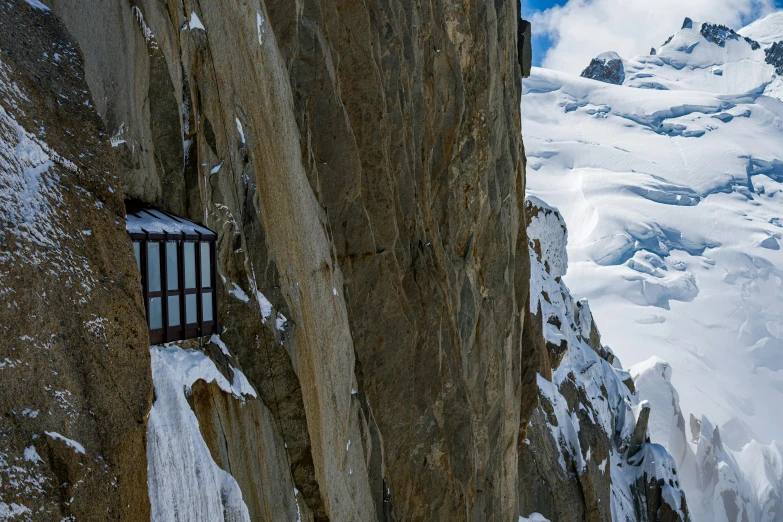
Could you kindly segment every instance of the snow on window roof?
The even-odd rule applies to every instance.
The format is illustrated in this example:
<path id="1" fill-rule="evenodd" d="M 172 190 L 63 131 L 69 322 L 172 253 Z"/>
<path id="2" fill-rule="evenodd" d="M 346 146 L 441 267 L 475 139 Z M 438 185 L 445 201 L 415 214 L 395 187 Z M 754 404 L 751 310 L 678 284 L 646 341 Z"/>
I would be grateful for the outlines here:
<path id="1" fill-rule="evenodd" d="M 126 217 L 126 229 L 128 233 L 143 233 L 160 234 L 166 233 L 175 234 L 200 235 L 210 238 L 216 238 L 215 232 L 203 226 L 181 217 L 178 217 L 158 209 L 129 204 L 125 206 L 127 210 Z"/>

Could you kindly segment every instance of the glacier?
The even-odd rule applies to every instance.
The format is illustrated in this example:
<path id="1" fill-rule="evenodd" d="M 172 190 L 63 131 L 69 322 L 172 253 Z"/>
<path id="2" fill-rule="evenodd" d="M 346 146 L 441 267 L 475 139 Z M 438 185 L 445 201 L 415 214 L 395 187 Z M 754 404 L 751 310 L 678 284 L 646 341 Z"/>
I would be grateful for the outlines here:
<path id="1" fill-rule="evenodd" d="M 676 458 L 693 520 L 783 521 L 783 413 L 783 212 L 783 78 L 777 73 L 773 46 L 783 40 L 783 13 L 777 12 L 740 30 L 690 20 L 653 54 L 621 60 L 624 77 L 619 85 L 535 67 L 523 84 L 522 114 L 527 159 L 528 195 L 546 201 L 561 211 L 569 230 L 568 271 L 563 278 L 574 296 L 588 298 L 603 340 L 628 365 L 640 396 L 651 403 L 650 440 L 665 447 Z"/>

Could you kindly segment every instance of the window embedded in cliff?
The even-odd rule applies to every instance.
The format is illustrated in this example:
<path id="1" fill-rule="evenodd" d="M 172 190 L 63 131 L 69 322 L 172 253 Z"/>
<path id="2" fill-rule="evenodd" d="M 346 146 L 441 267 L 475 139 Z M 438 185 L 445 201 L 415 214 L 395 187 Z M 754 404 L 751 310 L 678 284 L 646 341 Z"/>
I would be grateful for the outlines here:
<path id="1" fill-rule="evenodd" d="M 217 319 L 215 249 L 217 237 L 214 231 L 186 219 L 138 202 L 126 202 L 126 228 L 132 240 L 137 266 L 140 272 L 151 343 L 155 344 L 204 336 L 217 332 Z"/>

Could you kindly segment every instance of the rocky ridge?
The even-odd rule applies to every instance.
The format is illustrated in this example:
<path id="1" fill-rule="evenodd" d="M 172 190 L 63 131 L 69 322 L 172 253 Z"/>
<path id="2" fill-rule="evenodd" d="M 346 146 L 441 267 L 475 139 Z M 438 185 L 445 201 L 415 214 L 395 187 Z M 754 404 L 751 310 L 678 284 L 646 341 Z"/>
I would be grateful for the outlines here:
<path id="1" fill-rule="evenodd" d="M 539 346 L 542 370 L 538 377 L 538 404 L 533 411 L 524 439 L 520 441 L 520 508 L 522 513 L 538 513 L 553 521 L 580 520 L 621 521 L 650 520 L 689 520 L 687 503 L 679 479 L 676 462 L 663 446 L 651 443 L 648 432 L 649 403 L 640 399 L 629 373 L 624 370 L 610 348 L 603 346 L 587 301 L 575 301 L 562 279 L 568 269 L 567 230 L 560 212 L 531 195 L 526 201 L 531 263 L 531 293 L 530 342 Z"/>

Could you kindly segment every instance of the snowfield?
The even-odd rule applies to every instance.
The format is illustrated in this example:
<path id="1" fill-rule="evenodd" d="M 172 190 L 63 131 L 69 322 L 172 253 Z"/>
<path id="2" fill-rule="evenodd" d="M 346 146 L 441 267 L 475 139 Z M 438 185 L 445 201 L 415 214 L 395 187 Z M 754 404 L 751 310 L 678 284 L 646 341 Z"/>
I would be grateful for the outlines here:
<path id="1" fill-rule="evenodd" d="M 783 282 L 783 80 L 768 61 L 770 45 L 783 39 L 783 14 L 776 13 L 739 31 L 687 20 L 681 29 L 653 55 L 622 61 L 624 80 L 619 86 L 535 67 L 523 84 L 522 116 L 527 159 L 528 193 L 558 208 L 567 223 L 569 267 L 564 279 L 575 298 L 588 298 L 603 340 L 629 366 L 640 393 L 652 406 L 650 429 L 651 441 L 662 445 L 678 460 L 693 520 L 783 520 Z"/>

